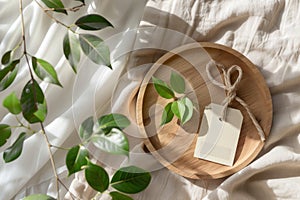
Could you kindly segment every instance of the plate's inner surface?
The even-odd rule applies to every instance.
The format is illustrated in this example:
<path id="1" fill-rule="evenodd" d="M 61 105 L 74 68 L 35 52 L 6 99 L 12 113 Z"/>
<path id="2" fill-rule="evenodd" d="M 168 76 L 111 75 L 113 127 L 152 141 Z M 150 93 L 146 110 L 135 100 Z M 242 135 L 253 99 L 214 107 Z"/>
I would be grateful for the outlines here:
<path id="1" fill-rule="evenodd" d="M 170 100 L 164 99 L 157 94 L 152 83 L 143 86 L 140 90 L 137 105 L 137 117 L 138 123 L 143 130 L 147 137 L 145 144 L 151 153 L 163 164 L 171 170 L 186 177 L 198 179 L 199 178 L 220 178 L 231 174 L 241 169 L 251 162 L 257 155 L 263 146 L 259 136 L 247 113 L 243 107 L 234 101 L 230 106 L 241 110 L 244 118 L 234 163 L 234 166 L 230 167 L 193 157 L 197 137 L 204 108 L 208 104 L 216 98 L 212 95 L 218 95 L 219 93 L 210 93 L 208 88 L 215 87 L 210 83 L 206 82 L 192 64 L 178 55 L 173 53 L 166 53 L 156 64 L 156 69 L 148 71 L 147 77 L 155 76 L 167 82 L 169 81 L 171 71 L 174 70 L 180 73 L 185 79 L 187 87 L 187 92 L 192 91 L 188 95 L 194 103 L 198 104 L 191 120 L 182 127 L 178 125 L 178 121 L 175 117 L 169 124 L 159 127 L 163 108 Z M 214 60 L 222 64 L 227 68 L 235 64 L 240 66 L 243 71 L 243 77 L 236 94 L 246 102 L 257 119 L 267 136 L 270 130 L 272 121 L 272 103 L 269 91 L 262 76 L 254 65 L 243 56 L 237 52 L 224 46 L 210 43 L 201 43 L 204 48 Z M 195 51 L 194 46 L 186 45 L 178 51 L 192 55 Z M 199 57 L 195 56 L 190 56 L 196 63 Z M 199 66 L 205 69 L 205 65 L 201 66 L 202 62 L 199 62 Z"/>

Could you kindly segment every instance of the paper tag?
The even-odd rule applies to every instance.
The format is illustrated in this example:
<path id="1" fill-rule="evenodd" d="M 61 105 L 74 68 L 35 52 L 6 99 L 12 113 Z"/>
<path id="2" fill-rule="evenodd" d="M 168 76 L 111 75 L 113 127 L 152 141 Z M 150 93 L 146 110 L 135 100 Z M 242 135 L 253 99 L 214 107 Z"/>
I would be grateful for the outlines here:
<path id="1" fill-rule="evenodd" d="M 227 111 L 226 121 L 219 120 L 220 118 L 223 106 L 216 104 L 212 103 L 206 107 L 205 106 L 204 114 L 201 125 L 199 134 L 197 140 L 194 156 L 195 157 L 226 165 L 231 166 L 233 165 L 234 160 L 238 142 L 243 119 L 243 116 L 240 110 L 231 108 L 228 108 Z"/>

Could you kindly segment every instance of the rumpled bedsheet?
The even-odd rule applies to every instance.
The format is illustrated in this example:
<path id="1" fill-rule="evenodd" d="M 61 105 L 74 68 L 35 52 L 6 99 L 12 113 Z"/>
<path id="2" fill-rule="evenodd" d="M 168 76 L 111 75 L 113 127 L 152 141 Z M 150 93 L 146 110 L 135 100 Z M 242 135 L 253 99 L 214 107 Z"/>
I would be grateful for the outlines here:
<path id="1" fill-rule="evenodd" d="M 187 35 L 190 39 L 180 38 L 168 48 L 195 41 L 214 42 L 228 46 L 242 53 L 255 64 L 264 76 L 272 94 L 273 106 L 273 122 L 272 129 L 263 149 L 254 161 L 242 170 L 226 178 L 214 180 L 190 180 L 173 173 L 160 165 L 148 154 L 144 155 L 141 140 L 133 135 L 129 137 L 132 151 L 130 161 L 120 158 L 116 164 L 112 161 L 116 159 L 106 155 L 98 155 L 94 150 L 94 156 L 108 165 L 104 167 L 113 173 L 115 166 L 130 164 L 157 169 L 152 172 L 152 181 L 148 188 L 141 193 L 132 196 L 136 199 L 144 200 L 173 199 L 171 200 L 226 199 L 300 199 L 300 62 L 299 58 L 300 36 L 300 2 L 296 0 L 269 0 L 265 1 L 255 0 L 234 1 L 230 0 L 217 1 L 197 0 L 167 0 L 129 1 L 93 1 L 87 10 L 80 12 L 101 12 L 116 25 L 116 30 L 109 30 L 98 33 L 105 38 L 118 32 L 127 39 L 119 39 L 116 46 L 137 49 L 146 43 L 150 48 L 160 34 L 146 34 L 142 36 L 142 45 L 137 40 L 138 36 L 126 38 L 129 28 L 146 28 L 154 32 L 166 29 Z M 80 122 L 93 113 L 101 114 L 110 111 L 130 114 L 127 101 L 135 95 L 143 76 L 155 61 L 161 56 L 162 52 L 145 51 L 141 53 L 137 52 L 127 56 L 122 56 L 113 63 L 113 71 L 95 66 L 87 60 L 82 61 L 78 75 L 74 75 L 60 52 L 56 52 L 58 47 L 49 43 L 60 43 L 66 30 L 50 21 L 33 2 L 27 1 L 24 12 L 27 18 L 28 34 L 35 39 L 28 44 L 31 53 L 48 59 L 57 69 L 64 88 L 60 89 L 41 83 L 46 94 L 50 111 L 47 121 L 47 131 L 53 144 L 70 146 L 78 140 L 76 130 Z M 43 138 L 37 134 L 26 140 L 23 155 L 16 161 L 10 164 L 5 164 L 0 160 L 0 199 L 19 199 L 25 195 L 33 193 L 47 193 L 55 196 L 55 184 Z M 2 1 L 7 7 L 1 6 L 0 49 L 1 56 L 6 49 L 16 44 L 20 34 L 18 13 L 12 14 L 9 9 L 18 9 L 17 1 Z M 55 156 L 60 176 L 66 185 L 70 185 L 70 191 L 83 199 L 90 199 L 95 194 L 85 181 L 81 173 L 68 178 L 64 162 L 64 152 L 57 150 Z M 11 89 L 20 90 L 28 77 L 24 69 Z M 14 118 L 6 113 L 4 109 L 0 107 L 2 123 L 14 123 Z M 120 89 L 121 98 L 116 97 L 110 92 L 114 88 Z M 61 188 L 61 193 L 65 194 L 65 199 L 70 199 L 70 195 Z M 0 102 L 9 93 L 4 91 L 0 97 Z M 109 199 L 108 195 L 99 195 L 99 199 Z M 71 21 L 76 19 L 76 15 L 67 17 Z M 131 126 L 127 132 L 135 132 L 135 128 Z M 131 70 L 136 66 L 142 66 L 137 70 Z M 60 98 L 59 105 L 56 101 Z"/>

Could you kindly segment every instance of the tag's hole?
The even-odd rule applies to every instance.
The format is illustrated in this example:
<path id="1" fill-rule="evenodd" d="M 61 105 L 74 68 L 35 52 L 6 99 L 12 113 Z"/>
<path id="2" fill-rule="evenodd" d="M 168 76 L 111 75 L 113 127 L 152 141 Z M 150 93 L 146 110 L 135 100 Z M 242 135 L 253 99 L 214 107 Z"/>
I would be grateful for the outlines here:
<path id="1" fill-rule="evenodd" d="M 219 121 L 223 122 L 221 121 L 223 121 L 221 117 L 219 117 Z"/>

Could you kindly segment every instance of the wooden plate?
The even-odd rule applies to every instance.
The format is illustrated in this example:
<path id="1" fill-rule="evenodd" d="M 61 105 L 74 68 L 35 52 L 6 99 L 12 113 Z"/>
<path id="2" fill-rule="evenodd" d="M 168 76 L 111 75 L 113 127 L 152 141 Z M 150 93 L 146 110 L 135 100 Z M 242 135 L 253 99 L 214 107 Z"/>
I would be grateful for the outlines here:
<path id="1" fill-rule="evenodd" d="M 205 69 L 205 65 L 199 61 L 207 62 L 207 59 L 193 54 L 202 50 L 198 43 L 185 45 L 167 53 L 158 60 L 148 72 L 139 91 L 136 107 L 137 123 L 145 137 L 145 144 L 147 148 L 153 155 L 157 159 L 166 167 L 172 171 L 186 177 L 195 179 L 206 178 L 216 179 L 230 175 L 240 170 L 250 163 L 258 154 L 261 150 L 264 144 L 261 140 L 245 109 L 235 101 L 230 106 L 241 110 L 244 118 L 233 167 L 223 165 L 193 157 L 195 145 L 204 107 L 221 96 L 221 92 L 211 92 L 211 86 L 192 65 L 197 62 L 201 69 Z M 272 120 L 272 102 L 269 90 L 263 77 L 255 65 L 251 63 L 248 59 L 238 52 L 232 49 L 222 45 L 211 43 L 199 43 L 215 61 L 222 64 L 227 68 L 235 64 L 240 66 L 243 71 L 243 77 L 236 94 L 246 102 L 257 119 L 264 131 L 267 139 L 271 128 Z M 168 82 L 170 73 L 173 69 L 178 72 L 185 78 L 189 90 L 195 92 L 190 94 L 190 98 L 199 105 L 198 112 L 194 112 L 192 120 L 183 126 L 178 125 L 178 121 L 174 118 L 168 125 L 161 127 L 159 125 L 163 107 L 170 101 L 159 97 L 151 82 L 151 76 L 156 76 Z M 190 56 L 190 61 L 181 55 L 186 55 Z M 214 95 L 219 96 L 214 99 Z"/>

